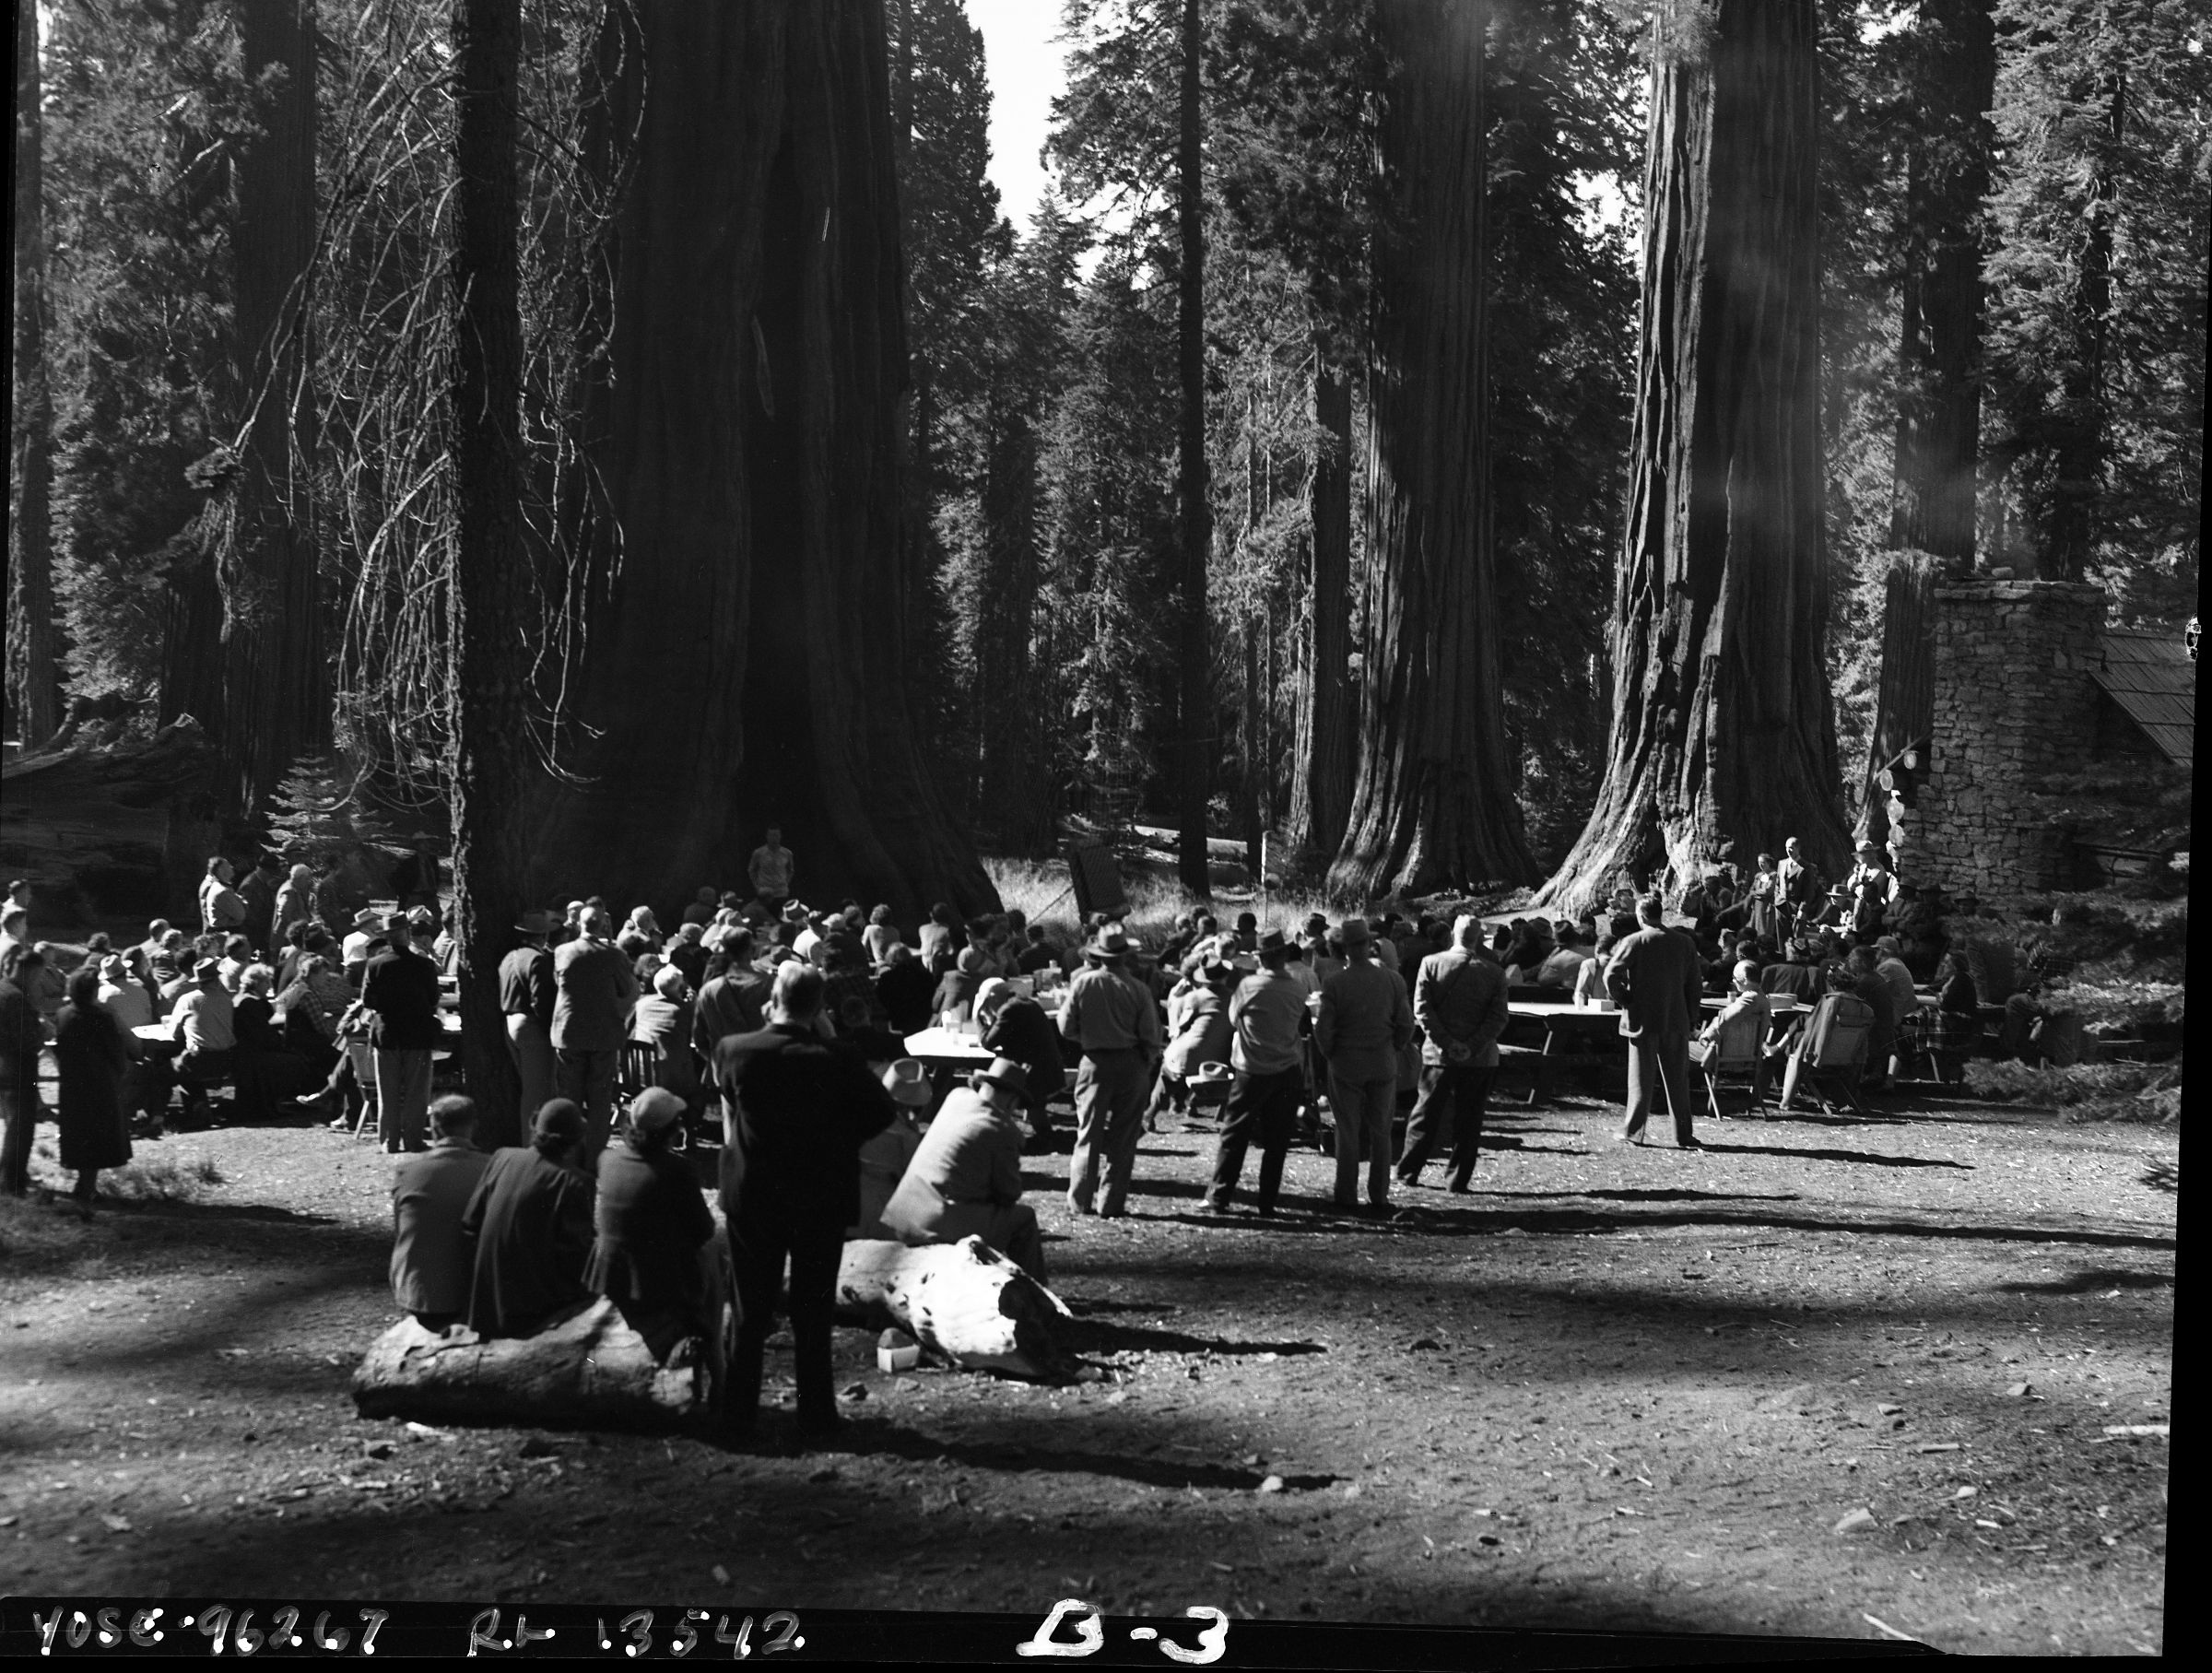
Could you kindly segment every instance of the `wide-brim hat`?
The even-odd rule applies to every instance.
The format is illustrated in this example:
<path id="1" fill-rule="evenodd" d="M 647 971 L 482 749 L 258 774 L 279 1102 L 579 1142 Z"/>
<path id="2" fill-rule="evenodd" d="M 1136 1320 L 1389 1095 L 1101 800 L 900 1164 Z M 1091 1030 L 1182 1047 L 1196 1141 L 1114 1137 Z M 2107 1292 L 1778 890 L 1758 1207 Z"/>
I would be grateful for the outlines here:
<path id="1" fill-rule="evenodd" d="M 382 915 L 370 907 L 364 907 L 358 910 L 353 916 L 352 923 L 354 929 L 364 929 L 382 926 Z"/>
<path id="2" fill-rule="evenodd" d="M 1217 1061 L 1202 1063 L 1187 1078 L 1192 1084 L 1217 1084 L 1233 1079 L 1233 1070 L 1230 1065 Z"/>
<path id="3" fill-rule="evenodd" d="M 516 931 L 524 934 L 542 937 L 550 935 L 553 925 L 553 918 L 550 913 L 541 910 L 527 910 L 520 913 L 513 926 Z"/>
<path id="4" fill-rule="evenodd" d="M 1261 953 L 1288 951 L 1288 939 L 1280 927 L 1271 926 L 1260 933 L 1256 945 L 1256 950 Z"/>
<path id="5" fill-rule="evenodd" d="M 985 1068 L 975 1071 L 975 1078 L 997 1085 L 1025 1102 L 1029 1095 L 1029 1071 L 1025 1066 L 1012 1059 L 1001 1057 L 995 1059 Z"/>
<path id="6" fill-rule="evenodd" d="M 1085 948 L 1086 955 L 1104 959 L 1124 956 L 1133 949 L 1133 944 L 1125 931 L 1112 925 L 1104 926 Z"/>
<path id="7" fill-rule="evenodd" d="M 806 920 L 808 915 L 808 910 L 804 903 L 795 900 L 786 901 L 782 909 L 782 917 L 788 922 L 798 922 Z"/>
<path id="8" fill-rule="evenodd" d="M 886 1066 L 881 1082 L 896 1102 L 912 1107 L 924 1106 L 930 1102 L 933 1093 L 924 1066 L 918 1060 L 910 1057 L 896 1059 Z"/>
<path id="9" fill-rule="evenodd" d="M 1218 959 L 1211 959 L 1203 964 L 1198 971 L 1199 979 L 1207 984 L 1223 984 L 1234 980 L 1240 972 L 1232 963 Z"/>
<path id="10" fill-rule="evenodd" d="M 1347 918 L 1341 927 L 1341 936 L 1344 946 L 1348 948 L 1372 944 L 1373 936 L 1372 928 L 1364 917 L 1352 916 Z"/>
<path id="11" fill-rule="evenodd" d="M 1877 854 L 1881 853 L 1881 845 L 1869 839 L 1859 841 L 1855 847 L 1855 853 L 1865 854 L 1871 853 Z"/>

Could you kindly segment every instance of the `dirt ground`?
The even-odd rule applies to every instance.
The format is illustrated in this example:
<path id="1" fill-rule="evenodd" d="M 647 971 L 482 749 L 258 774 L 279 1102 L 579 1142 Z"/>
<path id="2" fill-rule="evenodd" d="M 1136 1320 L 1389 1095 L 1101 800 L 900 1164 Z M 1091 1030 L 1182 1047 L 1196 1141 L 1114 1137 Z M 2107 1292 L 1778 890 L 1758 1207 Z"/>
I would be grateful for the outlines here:
<path id="1" fill-rule="evenodd" d="M 1472 1197 L 1414 1190 L 1389 1220 L 1331 1213 L 1327 1159 L 1294 1153 L 1283 1217 L 1208 1221 L 1194 1213 L 1211 1136 L 1174 1131 L 1146 1140 L 1131 1219 L 1074 1221 L 1059 1193 L 1064 1158 L 1029 1163 L 1054 1273 L 1099 1380 L 1047 1388 L 943 1371 L 879 1374 L 866 1332 L 838 1332 L 849 1433 L 829 1450 L 801 1451 L 780 1422 L 745 1452 L 683 1439 L 485 1430 L 430 1433 L 355 1418 L 345 1383 L 359 1352 L 394 1317 L 385 1288 L 387 1162 L 369 1145 L 314 1127 L 215 1130 L 138 1146 L 172 1195 L 105 1206 L 89 1227 L 49 1207 L 0 1205 L 0 1420 L 12 1466 L 0 1478 L 0 1590 L 238 1594 L 1032 1610 L 1080 1595 L 1118 1614 L 1214 1604 L 1241 1617 L 1912 1637 L 1964 1652 L 2156 1654 L 2163 1642 L 2168 1441 L 2109 1431 L 2169 1420 L 2176 1220 L 2174 1135 L 1957 1104 L 1703 1127 L 1704 1153 L 1610 1144 L 1615 1113 L 1593 1101 L 1499 1118 Z M 222 1183 L 191 1183 L 202 1157 Z"/>

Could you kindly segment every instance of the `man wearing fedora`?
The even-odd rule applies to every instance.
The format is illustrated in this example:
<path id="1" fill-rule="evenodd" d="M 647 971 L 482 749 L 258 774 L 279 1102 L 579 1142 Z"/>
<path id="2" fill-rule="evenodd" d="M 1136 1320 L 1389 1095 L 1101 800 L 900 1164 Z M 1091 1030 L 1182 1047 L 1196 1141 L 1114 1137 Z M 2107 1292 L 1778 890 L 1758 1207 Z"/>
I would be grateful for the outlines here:
<path id="1" fill-rule="evenodd" d="M 1042 1153 L 1058 1149 L 1047 1101 L 1066 1087 L 1066 1077 L 1058 1031 L 1037 1000 L 1001 978 L 979 988 L 974 1011 L 980 1044 L 996 1055 L 1020 1064 L 1026 1072 L 1026 1107 L 1030 1131 L 1024 1153 Z"/>
<path id="2" fill-rule="evenodd" d="M 1125 972 L 1131 942 L 1123 929 L 1109 924 L 1084 948 L 1085 966 L 1071 982 L 1061 1015 L 1061 1035 L 1082 1055 L 1076 1080 L 1077 1137 L 1070 1161 L 1069 1201 L 1075 1212 L 1110 1217 L 1124 1215 L 1150 1076 L 1163 1046 L 1160 1019 L 1149 990 Z"/>
<path id="3" fill-rule="evenodd" d="M 519 944 L 503 958 L 499 970 L 499 985 L 511 1059 L 519 1077 L 521 1129 L 526 1131 L 537 1110 L 553 1095 L 556 1067 L 551 1031 L 558 993 L 553 954 L 547 945 L 552 927 L 552 914 L 543 910 L 524 911 L 514 925 Z"/>
<path id="4" fill-rule="evenodd" d="M 955 1243 L 972 1235 L 1013 1260 L 1040 1283 L 1045 1282 L 1041 1235 L 1034 1210 L 1021 1202 L 1022 1115 L 1027 1101 L 1027 1072 L 1022 1065 L 1002 1056 L 971 1076 L 969 1085 L 951 1092 L 924 1137 L 881 1218 L 886 1229 L 910 1246 Z"/>
<path id="5" fill-rule="evenodd" d="M 1212 1178 L 1203 1205 L 1208 1213 L 1228 1213 L 1248 1149 L 1256 1141 L 1260 1151 L 1256 1206 L 1261 1216 L 1273 1216 L 1286 1155 L 1296 1133 L 1298 1113 L 1305 1092 L 1300 1037 L 1306 1017 L 1303 986 L 1288 973 L 1288 943 L 1280 928 L 1270 927 L 1255 938 L 1260 968 L 1238 984 L 1226 1007 L 1231 1036 L 1230 1058 L 1234 1077 L 1228 1096 Z"/>
<path id="6" fill-rule="evenodd" d="M 913 1058 L 900 1057 L 887 1063 L 880 1078 L 897 1111 L 890 1123 L 859 1148 L 859 1213 L 846 1232 L 847 1240 L 863 1239 L 898 1241 L 898 1234 L 884 1224 L 882 1217 L 923 1138 L 917 1124 L 935 1100 L 935 1090 L 924 1065 Z"/>

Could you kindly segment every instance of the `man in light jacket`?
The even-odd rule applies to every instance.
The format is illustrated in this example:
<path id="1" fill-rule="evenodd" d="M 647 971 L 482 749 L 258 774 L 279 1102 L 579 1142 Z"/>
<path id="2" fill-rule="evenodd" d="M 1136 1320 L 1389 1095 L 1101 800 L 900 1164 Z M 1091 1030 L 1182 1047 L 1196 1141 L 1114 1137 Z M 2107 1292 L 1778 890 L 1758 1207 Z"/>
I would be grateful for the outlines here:
<path id="1" fill-rule="evenodd" d="M 391 1193 L 395 1233 L 389 1269 L 394 1302 L 428 1329 L 441 1330 L 459 1320 L 468 1308 L 472 1280 L 474 1248 L 463 1232 L 463 1218 L 492 1158 L 473 1145 L 477 1113 L 469 1098 L 450 1094 L 432 1102 L 428 1114 L 432 1139 L 429 1149 L 405 1158 L 395 1169 Z"/>
<path id="2" fill-rule="evenodd" d="M 1020 1266 L 1041 1284 L 1045 1281 L 1041 1234 L 1034 1210 L 1021 1202 L 1022 1118 L 1027 1100 L 1027 1069 L 1003 1056 L 971 1076 L 969 1087 L 953 1090 L 929 1126 L 880 1218 L 885 1230 L 911 1246 L 955 1243 L 974 1235 Z"/>
<path id="3" fill-rule="evenodd" d="M 1483 950 L 1483 923 L 1472 915 L 1461 915 L 1454 924 L 1451 948 L 1424 958 L 1418 972 L 1413 1000 L 1414 1014 L 1424 1036 L 1419 1096 L 1409 1121 L 1406 1147 L 1396 1172 L 1401 1184 L 1413 1186 L 1428 1159 L 1449 1140 L 1453 1147 L 1447 1187 L 1453 1195 L 1470 1192 L 1490 1091 L 1500 1059 L 1498 1043 L 1510 1020 L 1505 973 Z"/>

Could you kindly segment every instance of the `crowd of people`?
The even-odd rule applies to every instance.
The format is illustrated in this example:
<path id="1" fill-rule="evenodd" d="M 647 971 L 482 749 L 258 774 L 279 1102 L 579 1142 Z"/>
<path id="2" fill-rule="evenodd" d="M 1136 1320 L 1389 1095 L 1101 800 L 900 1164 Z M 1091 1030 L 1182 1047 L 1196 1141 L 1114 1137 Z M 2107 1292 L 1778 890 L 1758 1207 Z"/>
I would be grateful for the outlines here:
<path id="1" fill-rule="evenodd" d="M 66 976 L 27 935 L 17 898 L 0 949 L 0 1032 L 12 1085 L 47 1041 L 60 1067 L 62 1159 L 88 1213 L 99 1171 L 128 1160 L 132 1118 L 156 1134 L 173 1096 L 189 1112 L 226 1080 L 249 1115 L 288 1097 L 358 1126 L 371 1103 L 383 1147 L 395 1154 L 393 1293 L 425 1326 L 527 1336 L 597 1294 L 610 1298 L 664 1361 L 684 1363 L 705 1325 L 700 1250 L 712 1234 L 686 1146 L 715 1137 L 742 1326 L 733 1366 L 740 1430 L 757 1400 L 760 1353 L 787 1263 L 803 1427 L 830 1427 L 829 1316 L 841 1244 L 858 1235 L 924 1244 L 977 1237 L 1043 1280 L 1043 1242 L 1021 1185 L 1024 1154 L 1068 1152 L 1067 1201 L 1077 1217 L 1125 1214 L 1142 1133 L 1218 1109 L 1218 1133 L 1203 1212 L 1232 1214 L 1255 1150 L 1254 1209 L 1276 1215 L 1288 1150 L 1333 1128 L 1335 1209 L 1380 1213 L 1435 1160 L 1451 1192 L 1471 1191 L 1512 998 L 1618 1009 L 1629 1052 L 1623 1143 L 1641 1144 L 1653 1113 L 1670 1113 L 1677 1145 L 1695 1149 L 1691 1067 L 1740 1035 L 1772 1054 L 1771 996 L 1844 994 L 1868 1007 L 1877 1075 L 1917 999 L 1915 964 L 1936 967 L 1944 1011 L 1974 1011 L 1972 980 L 1943 947 L 1940 901 L 1903 885 L 1871 842 L 1845 880 L 1828 889 L 1794 842 L 1740 883 L 1725 866 L 1699 875 L 1671 901 L 1626 883 L 1603 910 L 1571 918 L 1309 917 L 1298 932 L 1186 912 L 1159 948 L 1141 948 L 1120 915 L 1097 915 L 1065 947 L 1015 911 L 965 919 L 940 903 L 909 940 L 884 906 L 809 907 L 792 894 L 796 862 L 773 831 L 747 864 L 747 892 L 701 888 L 665 931 L 649 905 L 620 918 L 597 896 L 520 915 L 497 976 L 524 1144 L 488 1154 L 473 1143 L 481 1114 L 470 1098 L 429 1096 L 460 948 L 430 907 L 332 914 L 310 868 L 266 858 L 243 879 L 214 859 L 199 891 L 197 932 L 156 919 L 143 942 L 118 950 L 98 937 Z M 961 1080 L 908 1057 L 904 1041 L 935 1024 L 965 1033 L 991 1060 Z M 38 1106 L 11 1096 L 2 1187 L 21 1190 Z M 624 1053 L 650 1083 L 616 1109 Z M 166 1017 L 175 1051 L 149 1051 L 140 1034 Z M 1059 1129 L 1052 1104 L 1072 1101 L 1072 1130 Z"/>

